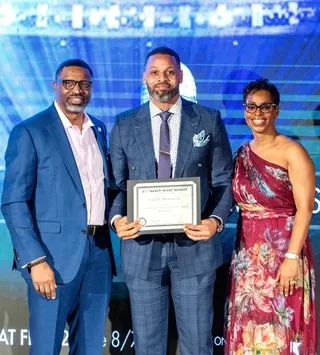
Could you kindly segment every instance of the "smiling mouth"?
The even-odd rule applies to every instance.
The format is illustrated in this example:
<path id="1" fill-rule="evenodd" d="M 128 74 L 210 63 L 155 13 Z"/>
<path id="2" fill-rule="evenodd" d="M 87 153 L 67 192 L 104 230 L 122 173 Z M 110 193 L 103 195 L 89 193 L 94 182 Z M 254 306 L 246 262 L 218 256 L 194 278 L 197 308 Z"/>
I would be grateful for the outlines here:
<path id="1" fill-rule="evenodd" d="M 68 100 L 70 103 L 75 104 L 82 104 L 85 100 L 85 98 L 81 96 L 71 96 L 73 97 L 69 97 Z"/>
<path id="2" fill-rule="evenodd" d="M 255 124 L 260 125 L 265 123 L 267 121 L 264 119 L 252 119 L 252 122 Z"/>

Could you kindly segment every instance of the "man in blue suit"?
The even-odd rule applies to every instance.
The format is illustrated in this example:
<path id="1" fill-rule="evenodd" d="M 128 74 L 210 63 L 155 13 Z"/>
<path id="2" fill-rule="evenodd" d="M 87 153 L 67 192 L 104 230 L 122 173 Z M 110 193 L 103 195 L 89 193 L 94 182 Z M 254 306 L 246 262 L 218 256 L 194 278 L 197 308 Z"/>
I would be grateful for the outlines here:
<path id="1" fill-rule="evenodd" d="M 222 253 L 219 236 L 230 210 L 232 202 L 231 180 L 232 176 L 232 157 L 228 138 L 219 111 L 182 99 L 179 94 L 179 85 L 184 78 L 180 66 L 180 58 L 176 52 L 166 47 L 159 47 L 148 53 L 145 64 L 144 82 L 147 86 L 150 98 L 150 102 L 118 115 L 110 136 L 110 153 L 112 166 L 118 192 L 110 212 L 110 219 L 121 240 L 121 264 L 130 297 L 136 354 L 141 355 L 166 355 L 169 290 L 171 293 L 175 310 L 181 355 L 202 355 L 213 354 L 213 344 L 211 332 L 213 318 L 212 300 L 216 270 L 222 263 Z M 155 235 L 139 235 L 140 221 L 128 222 L 127 217 L 126 184 L 127 180 L 197 177 L 201 178 L 201 225 L 185 225 L 184 233 Z M 167 122 L 170 139 L 168 151 L 163 150 L 162 124 Z M 170 165 L 163 175 L 163 154 L 170 157 Z"/>
<path id="2" fill-rule="evenodd" d="M 83 111 L 90 100 L 93 74 L 87 63 L 78 59 L 71 59 L 59 64 L 53 85 L 56 100 L 49 108 L 15 126 L 11 132 L 5 157 L 6 167 L 2 200 L 2 211 L 12 238 L 16 268 L 20 270 L 27 283 L 28 301 L 30 315 L 31 355 L 55 355 L 60 353 L 65 325 L 69 323 L 69 336 L 70 354 L 97 355 L 103 351 L 104 332 L 114 265 L 108 225 L 108 194 L 109 187 L 107 156 L 106 129 L 103 123 Z"/>

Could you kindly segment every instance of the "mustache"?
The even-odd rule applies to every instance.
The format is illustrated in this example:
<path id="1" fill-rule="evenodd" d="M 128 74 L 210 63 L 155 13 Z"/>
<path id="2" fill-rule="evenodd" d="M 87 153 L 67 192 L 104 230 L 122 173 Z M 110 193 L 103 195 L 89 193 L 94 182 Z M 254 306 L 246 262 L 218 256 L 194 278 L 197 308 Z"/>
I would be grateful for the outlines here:
<path id="1" fill-rule="evenodd" d="M 84 99 L 85 99 L 85 96 L 81 94 L 73 94 L 67 97 L 70 98 L 76 98 L 80 97 Z"/>
<path id="2" fill-rule="evenodd" d="M 154 86 L 156 87 L 160 85 L 167 85 L 171 86 L 172 85 L 168 82 L 160 82 L 162 83 L 158 83 Z"/>

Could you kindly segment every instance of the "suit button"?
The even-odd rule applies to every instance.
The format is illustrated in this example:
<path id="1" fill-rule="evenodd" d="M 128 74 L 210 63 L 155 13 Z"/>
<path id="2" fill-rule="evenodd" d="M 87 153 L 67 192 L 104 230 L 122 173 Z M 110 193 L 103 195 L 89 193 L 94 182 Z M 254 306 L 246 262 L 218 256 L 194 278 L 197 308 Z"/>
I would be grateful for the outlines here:
<path id="1" fill-rule="evenodd" d="M 82 234 L 86 234 L 88 232 L 84 229 L 81 230 Z"/>
<path id="2" fill-rule="evenodd" d="M 198 163 L 198 167 L 202 167 L 202 164 L 200 163 Z"/>
<path id="3" fill-rule="evenodd" d="M 82 206 L 84 208 L 86 208 L 86 203 L 83 203 Z"/>
<path id="4" fill-rule="evenodd" d="M 136 170 L 136 167 L 134 166 L 133 165 L 132 170 Z"/>

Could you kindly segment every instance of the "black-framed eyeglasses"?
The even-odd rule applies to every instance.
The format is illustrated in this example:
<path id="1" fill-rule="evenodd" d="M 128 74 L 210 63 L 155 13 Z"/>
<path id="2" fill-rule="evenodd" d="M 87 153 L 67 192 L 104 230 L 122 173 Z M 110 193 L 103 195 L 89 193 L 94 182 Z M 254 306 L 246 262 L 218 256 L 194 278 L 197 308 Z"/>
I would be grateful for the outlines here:
<path id="1" fill-rule="evenodd" d="M 62 80 L 58 79 L 55 81 L 62 83 L 63 87 L 67 90 L 71 90 L 78 84 L 80 89 L 83 90 L 90 90 L 92 85 L 92 81 L 80 80 L 82 81 L 68 80 Z"/>
<path id="2" fill-rule="evenodd" d="M 277 105 L 273 103 L 265 103 L 259 106 L 251 103 L 247 104 L 244 103 L 243 105 L 245 109 L 248 113 L 254 113 L 258 110 L 256 109 L 260 109 L 260 112 L 264 114 L 269 113 L 271 112 L 273 108 L 277 107 Z"/>

